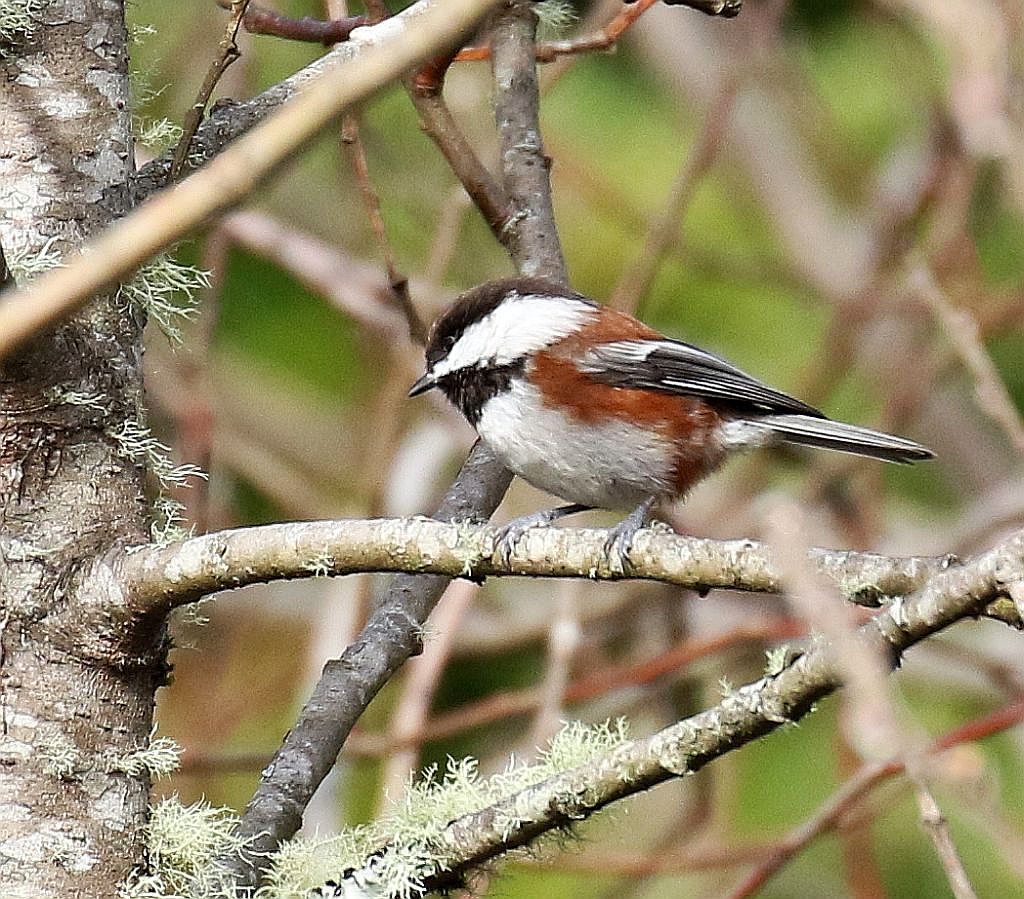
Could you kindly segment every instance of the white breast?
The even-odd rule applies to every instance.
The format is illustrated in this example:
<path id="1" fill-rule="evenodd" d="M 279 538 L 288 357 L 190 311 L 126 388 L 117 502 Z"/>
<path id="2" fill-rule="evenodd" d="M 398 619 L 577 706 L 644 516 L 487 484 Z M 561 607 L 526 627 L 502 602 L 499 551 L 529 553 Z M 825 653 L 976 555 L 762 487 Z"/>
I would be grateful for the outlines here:
<path id="1" fill-rule="evenodd" d="M 618 420 L 597 426 L 577 424 L 561 411 L 543 406 L 537 391 L 523 380 L 515 379 L 510 389 L 489 400 L 483 407 L 476 430 L 509 469 L 535 486 L 568 501 L 602 508 L 631 509 L 651 495 L 664 495 L 672 492 L 671 443 L 658 435 Z"/>

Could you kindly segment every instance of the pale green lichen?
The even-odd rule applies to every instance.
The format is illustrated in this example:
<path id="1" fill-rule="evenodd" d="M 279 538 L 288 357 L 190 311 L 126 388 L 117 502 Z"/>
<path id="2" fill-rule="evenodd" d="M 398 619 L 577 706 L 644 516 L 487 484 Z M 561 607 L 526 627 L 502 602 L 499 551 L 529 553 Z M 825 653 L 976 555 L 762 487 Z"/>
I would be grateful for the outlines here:
<path id="1" fill-rule="evenodd" d="M 187 520 L 184 514 L 186 507 L 181 503 L 161 493 L 154 501 L 153 508 L 153 519 L 150 526 L 151 538 L 155 544 L 164 545 L 191 538 L 194 534 L 195 526 L 185 527 Z"/>
<path id="2" fill-rule="evenodd" d="M 46 738 L 40 738 L 36 743 L 36 751 L 43 761 L 44 769 L 53 776 L 65 781 L 73 779 L 77 773 L 84 769 L 84 761 L 76 746 L 69 740 L 61 734 L 56 734 Z"/>
<path id="3" fill-rule="evenodd" d="M 204 801 L 185 806 L 175 796 L 154 805 L 146 829 L 149 869 L 137 872 L 122 886 L 119 895 L 124 899 L 178 899 L 182 897 L 202 897 L 208 899 L 235 894 L 225 892 L 215 862 L 220 857 L 239 852 L 244 844 L 235 834 L 238 818 L 231 810 L 212 806 Z"/>
<path id="4" fill-rule="evenodd" d="M 305 899 L 328 880 L 343 881 L 344 896 L 406 899 L 419 894 L 426 879 L 444 869 L 450 846 L 445 839 L 446 827 L 454 820 L 509 799 L 521 791 L 571 769 L 594 763 L 627 741 L 626 725 L 622 719 L 600 725 L 566 724 L 533 764 L 517 764 L 513 758 L 505 770 L 490 777 L 480 777 L 476 759 L 449 760 L 443 772 L 432 765 L 405 792 L 377 822 L 348 829 L 332 837 L 296 838 L 275 853 L 257 899 Z M 174 797 L 155 805 L 147 830 L 150 870 L 137 872 L 121 890 L 121 899 L 216 899 L 224 894 L 215 868 L 215 860 L 243 848 L 233 831 L 238 819 L 234 812 L 200 803 L 185 807 Z M 515 816 L 506 816 L 505 827 L 515 827 Z"/>
<path id="5" fill-rule="evenodd" d="M 136 141 L 154 153 L 161 153 L 177 142 L 183 133 L 180 125 L 164 117 L 153 117 L 140 112 L 150 105 L 163 93 L 166 88 L 154 88 L 151 83 L 151 74 L 148 70 L 131 66 L 129 76 L 133 98 L 133 108 L 136 113 L 133 117 L 133 131 Z M 131 54 L 133 61 L 141 56 L 139 49 L 149 38 L 157 33 L 157 29 L 150 23 L 132 23 L 128 29 L 129 39 L 134 48 Z"/>
<path id="6" fill-rule="evenodd" d="M 544 0 L 534 5 L 534 11 L 538 19 L 539 28 L 546 33 L 559 32 L 575 22 L 579 18 L 573 5 L 565 0 Z"/>
<path id="7" fill-rule="evenodd" d="M 39 24 L 38 16 L 42 10 L 45 0 L 0 0 L 0 56 L 3 51 L 3 45 L 12 45 L 28 37 L 35 31 Z"/>
<path id="8" fill-rule="evenodd" d="M 126 753 L 110 760 L 107 766 L 108 771 L 116 771 L 135 777 L 145 774 L 155 778 L 166 777 L 178 768 L 182 749 L 175 741 L 167 737 L 154 737 L 152 734 L 146 746 L 134 751 Z"/>
<path id="9" fill-rule="evenodd" d="M 493 538 L 485 529 L 481 529 L 478 524 L 468 520 L 453 522 L 456 526 L 456 538 L 452 548 L 453 557 L 461 564 L 460 576 L 472 579 L 474 572 L 474 566 L 493 555 Z"/>
<path id="10" fill-rule="evenodd" d="M 335 836 L 295 839 L 286 844 L 274 855 L 273 864 L 258 895 L 260 899 L 306 899 L 309 891 L 332 879 L 338 879 L 341 871 L 363 865 L 367 856 L 377 848 L 377 839 L 372 828 L 362 826 L 349 828 Z"/>
<path id="11" fill-rule="evenodd" d="M 117 296 L 143 311 L 155 321 L 172 344 L 180 344 L 182 340 L 181 323 L 191 319 L 197 314 L 198 293 L 210 285 L 210 272 L 176 261 L 170 253 L 163 253 L 142 266 L 131 280 L 120 286 Z"/>
<path id="12" fill-rule="evenodd" d="M 321 839 L 311 850 L 292 848 L 282 859 L 284 868 L 273 863 L 272 890 L 260 893 L 261 899 L 290 899 L 306 895 L 306 891 L 323 884 L 326 879 L 340 880 L 343 871 L 355 868 L 354 885 L 368 894 L 406 899 L 419 893 L 425 880 L 444 868 L 449 845 L 442 839 L 449 822 L 502 802 L 561 773 L 596 761 L 627 741 L 626 723 L 620 720 L 599 725 L 566 723 L 533 764 L 517 764 L 513 758 L 505 770 L 487 778 L 480 776 L 476 759 L 450 759 L 443 773 L 435 766 L 428 768 L 417 782 L 410 783 L 401 798 L 382 819 L 334 842 Z M 514 814 L 505 814 L 497 826 L 510 831 L 518 824 Z M 310 854 L 331 853 L 338 850 L 336 858 L 314 860 Z"/>
<path id="13" fill-rule="evenodd" d="M 39 248 L 34 250 L 15 244 L 5 247 L 6 262 L 15 281 L 22 285 L 40 274 L 62 265 L 62 255 L 56 247 L 59 241 L 58 236 L 52 236 Z"/>
<path id="14" fill-rule="evenodd" d="M 87 408 L 100 413 L 106 413 L 108 409 L 108 397 L 100 392 L 86 391 L 70 389 L 54 388 L 49 393 L 49 397 L 53 402 L 66 405 Z"/>
<path id="15" fill-rule="evenodd" d="M 791 647 L 787 644 L 782 644 L 766 651 L 766 656 L 765 675 L 768 677 L 774 677 L 780 674 L 791 664 L 792 658 Z"/>
<path id="16" fill-rule="evenodd" d="M 333 569 L 335 564 L 335 560 L 332 553 L 325 549 L 317 553 L 304 563 L 304 568 L 311 573 L 313 577 L 325 577 L 329 575 Z"/>
<path id="17" fill-rule="evenodd" d="M 162 153 L 178 142 L 183 134 L 183 129 L 179 124 L 165 117 L 151 118 L 140 116 L 133 119 L 133 130 L 136 141 L 154 153 Z"/>
<path id="18" fill-rule="evenodd" d="M 136 421 L 129 420 L 107 430 L 107 434 L 117 443 L 124 455 L 136 463 L 147 466 L 157 478 L 162 488 L 188 487 L 192 478 L 207 479 L 208 475 L 195 465 L 187 464 L 175 465 L 170 456 L 170 448 L 158 440 L 147 427 Z"/>

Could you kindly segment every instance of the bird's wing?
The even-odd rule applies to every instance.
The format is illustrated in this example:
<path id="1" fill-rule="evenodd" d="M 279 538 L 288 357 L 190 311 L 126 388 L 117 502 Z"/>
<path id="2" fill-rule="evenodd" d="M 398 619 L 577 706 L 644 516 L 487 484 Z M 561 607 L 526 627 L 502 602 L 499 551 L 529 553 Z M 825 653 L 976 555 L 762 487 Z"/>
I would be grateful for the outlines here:
<path id="1" fill-rule="evenodd" d="M 771 388 L 715 355 L 683 342 L 665 338 L 616 341 L 590 348 L 577 364 L 580 369 L 595 380 L 616 387 L 653 390 L 664 393 L 700 397 L 766 414 L 779 413 L 795 413 L 817 417 L 824 417 L 820 411 L 792 397 Z"/>

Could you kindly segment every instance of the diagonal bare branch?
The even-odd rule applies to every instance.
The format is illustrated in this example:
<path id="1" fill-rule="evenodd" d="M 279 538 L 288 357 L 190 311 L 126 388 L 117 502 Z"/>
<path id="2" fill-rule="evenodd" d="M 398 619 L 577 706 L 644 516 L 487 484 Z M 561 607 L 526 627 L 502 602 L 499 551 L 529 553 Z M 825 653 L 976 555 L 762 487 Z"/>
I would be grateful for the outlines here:
<path id="1" fill-rule="evenodd" d="M 344 109 L 361 100 L 420 61 L 451 45 L 498 0 L 421 0 L 405 12 L 377 26 L 365 28 L 344 45 L 350 52 L 349 62 L 328 68 L 287 106 L 239 140 L 171 192 L 162 193 L 113 225 L 63 266 L 40 276 L 30 287 L 8 293 L 0 307 L 0 357 L 33 334 L 129 275 L 144 261 L 248 196 L 261 182 L 331 122 Z"/>

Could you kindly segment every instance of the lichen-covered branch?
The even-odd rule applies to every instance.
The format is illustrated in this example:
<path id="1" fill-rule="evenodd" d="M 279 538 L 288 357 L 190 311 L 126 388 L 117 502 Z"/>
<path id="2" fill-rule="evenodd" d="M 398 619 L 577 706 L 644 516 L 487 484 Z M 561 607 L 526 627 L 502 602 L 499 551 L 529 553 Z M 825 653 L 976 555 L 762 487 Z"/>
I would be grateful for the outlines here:
<path id="1" fill-rule="evenodd" d="M 538 528 L 526 533 L 505 567 L 492 557 L 494 530 L 480 524 L 444 522 L 423 518 L 282 523 L 222 531 L 164 546 L 150 545 L 127 551 L 115 564 L 118 578 L 135 614 L 158 615 L 217 591 L 273 580 L 370 572 L 404 572 L 477 579 L 503 575 L 613 579 L 630 578 L 654 580 L 699 590 L 716 588 L 776 593 L 782 589 L 780 569 L 768 545 L 752 540 L 715 541 L 675 535 L 658 528 L 639 532 L 632 547 L 630 571 L 623 573 L 610 567 L 604 547 L 606 531 L 569 528 Z M 904 596 L 918 589 L 934 575 L 960 565 L 953 557 L 891 557 L 874 553 L 814 549 L 810 557 L 815 567 L 854 603 L 874 607 L 890 597 Z"/>
<path id="2" fill-rule="evenodd" d="M 670 779 L 692 773 L 720 756 L 805 715 L 817 700 L 841 686 L 837 648 L 822 641 L 782 670 L 769 670 L 764 678 L 730 693 L 718 705 L 643 739 L 626 742 L 598 759 L 523 790 L 498 803 L 453 820 L 432 841 L 434 871 L 421 879 L 422 892 L 457 885 L 469 869 L 530 842 L 543 834 L 585 818 L 609 804 Z M 897 664 L 906 648 L 964 618 L 974 617 L 1011 585 L 1024 579 L 1024 535 L 1022 531 L 965 565 L 934 574 L 920 590 L 904 600 L 892 603 L 853 635 L 871 650 Z M 355 872 L 346 882 L 373 883 L 375 859 L 364 870 Z"/>

